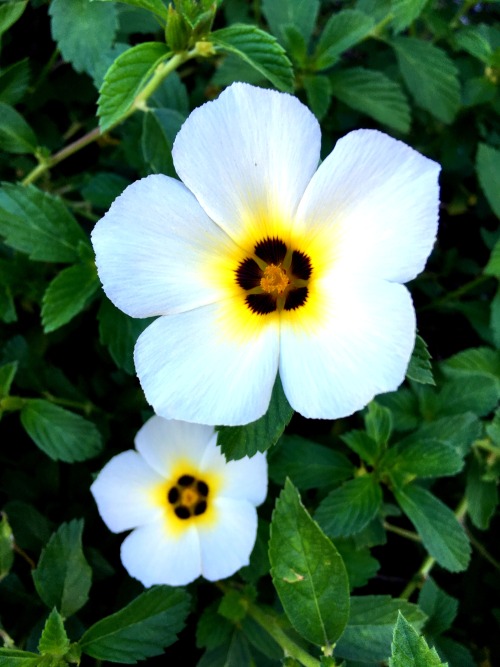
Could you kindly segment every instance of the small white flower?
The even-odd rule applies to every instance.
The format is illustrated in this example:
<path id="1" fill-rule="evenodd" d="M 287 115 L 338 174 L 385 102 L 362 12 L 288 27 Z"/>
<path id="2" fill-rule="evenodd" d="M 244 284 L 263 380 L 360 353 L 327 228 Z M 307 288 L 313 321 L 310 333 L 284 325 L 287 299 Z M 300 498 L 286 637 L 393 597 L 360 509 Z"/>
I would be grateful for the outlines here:
<path id="1" fill-rule="evenodd" d="M 256 539 L 257 523 L 256 507 L 264 501 L 267 491 L 267 465 L 265 455 L 258 453 L 253 457 L 227 463 L 216 443 L 217 435 L 211 427 L 170 420 L 154 416 L 138 431 L 135 441 L 136 451 L 130 450 L 113 457 L 103 468 L 91 487 L 100 514 L 110 531 L 117 532 L 133 529 L 121 546 L 121 559 L 128 573 L 148 587 L 155 584 L 185 585 L 201 576 L 212 581 L 228 577 L 247 564 Z"/>
<path id="2" fill-rule="evenodd" d="M 235 83 L 214 100 L 193 111 L 178 133 L 173 150 L 174 165 L 183 183 L 162 175 L 149 176 L 129 186 L 97 225 L 92 236 L 99 274 L 108 297 L 131 317 L 161 316 L 142 333 L 135 348 L 135 364 L 145 395 L 159 415 L 198 423 L 236 425 L 254 421 L 266 412 L 278 371 L 289 403 L 305 417 L 336 418 L 348 415 L 366 405 L 376 394 L 396 389 L 403 380 L 415 340 L 415 315 L 409 291 L 401 284 L 412 279 L 423 269 L 437 232 L 439 166 L 403 143 L 377 131 L 357 130 L 342 138 L 318 168 L 321 136 L 316 118 L 294 96 Z"/>

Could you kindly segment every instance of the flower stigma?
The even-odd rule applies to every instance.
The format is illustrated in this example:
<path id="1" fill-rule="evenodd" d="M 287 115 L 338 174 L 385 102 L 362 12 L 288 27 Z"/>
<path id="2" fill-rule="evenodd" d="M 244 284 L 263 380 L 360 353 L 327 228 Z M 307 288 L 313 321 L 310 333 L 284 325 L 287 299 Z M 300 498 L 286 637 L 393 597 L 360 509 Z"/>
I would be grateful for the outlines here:
<path id="1" fill-rule="evenodd" d="M 273 264 L 269 264 L 265 269 L 262 277 L 260 281 L 260 285 L 264 291 L 273 294 L 282 295 L 290 283 L 290 281 L 285 270 L 281 266 L 277 266 Z"/>

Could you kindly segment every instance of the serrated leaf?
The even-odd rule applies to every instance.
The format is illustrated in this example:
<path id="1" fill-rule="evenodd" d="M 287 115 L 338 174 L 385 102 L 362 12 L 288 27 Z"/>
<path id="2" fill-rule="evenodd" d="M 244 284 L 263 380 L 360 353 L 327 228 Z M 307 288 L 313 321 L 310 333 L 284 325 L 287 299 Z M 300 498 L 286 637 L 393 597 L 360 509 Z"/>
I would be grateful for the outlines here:
<path id="1" fill-rule="evenodd" d="M 392 645 L 392 653 L 389 663 L 389 667 L 447 667 L 447 663 L 442 663 L 435 649 L 428 646 L 424 638 L 418 635 L 414 628 L 409 624 L 400 612 L 395 628 Z"/>
<path id="2" fill-rule="evenodd" d="M 319 0 L 281 0 L 277 3 L 276 0 L 263 0 L 262 5 L 262 11 L 274 35 L 282 40 L 284 27 L 290 24 L 300 31 L 306 43 L 308 43 L 313 32 L 320 5 Z"/>
<path id="3" fill-rule="evenodd" d="M 416 628 L 420 629 L 424 623 L 425 615 L 417 606 L 402 599 L 394 599 L 388 596 L 365 595 L 361 597 L 351 596 L 351 606 L 349 620 L 346 628 L 335 648 L 335 655 L 351 660 L 371 663 L 387 660 L 390 655 L 393 630 L 400 610 L 406 616 Z"/>
<path id="4" fill-rule="evenodd" d="M 350 587 L 351 590 L 361 587 L 367 584 L 371 578 L 375 576 L 380 567 L 380 563 L 371 555 L 369 548 L 356 546 L 354 539 L 340 539 L 335 541 L 335 545 L 343 560 L 347 571 Z"/>
<path id="5" fill-rule="evenodd" d="M 415 341 L 415 346 L 411 356 L 408 368 L 406 373 L 406 377 L 418 383 L 434 385 L 436 384 L 434 380 L 431 363 L 431 357 L 426 342 L 417 334 Z"/>
<path id="6" fill-rule="evenodd" d="M 477 25 L 466 25 L 454 34 L 454 42 L 457 47 L 463 49 L 486 65 L 495 66 L 495 53 L 500 46 L 500 31 L 493 26 L 482 24 Z"/>
<path id="7" fill-rule="evenodd" d="M 435 407 L 436 415 L 456 415 L 470 411 L 479 416 L 487 415 L 497 406 L 499 397 L 499 383 L 497 378 L 478 373 L 447 381 L 438 395 Z"/>
<path id="8" fill-rule="evenodd" d="M 4 648 L 0 648 L 0 667 L 39 667 L 40 659 L 40 655 L 29 652 L 16 649 Z"/>
<path id="9" fill-rule="evenodd" d="M 309 106 L 319 121 L 325 116 L 330 106 L 332 95 L 332 87 L 329 78 L 323 75 L 312 75 L 310 76 L 304 76 L 303 82 L 304 88 L 306 92 L 307 100 Z"/>
<path id="10" fill-rule="evenodd" d="M 153 13 L 164 20 L 168 20 L 168 11 L 166 7 L 161 0 L 90 0 L 93 2 L 99 1 L 102 2 L 113 2 L 117 1 L 133 6 L 144 9 Z"/>
<path id="11" fill-rule="evenodd" d="M 77 248 L 80 242 L 89 243 L 86 235 L 61 200 L 32 186 L 25 187 L 20 185 L 4 183 L 0 190 L 0 234 L 5 237 L 5 242 L 14 249 L 27 253 L 32 260 L 55 262 L 73 262 L 78 260 Z"/>
<path id="12" fill-rule="evenodd" d="M 0 581 L 9 574 L 14 561 L 14 536 L 6 514 L 4 512 L 0 512 Z"/>
<path id="13" fill-rule="evenodd" d="M 371 31 L 375 25 L 372 17 L 355 9 L 345 9 L 333 14 L 327 22 L 320 36 L 312 58 L 312 65 L 317 71 L 329 68 L 336 62 L 341 54 L 365 38 Z"/>
<path id="14" fill-rule="evenodd" d="M 372 438 L 378 445 L 379 451 L 383 451 L 386 447 L 392 432 L 392 416 L 390 410 L 373 400 L 369 404 L 364 416 L 365 425 L 368 436 Z"/>
<path id="15" fill-rule="evenodd" d="M 445 51 L 430 43 L 413 37 L 398 37 L 393 42 L 397 57 L 400 70 L 406 84 L 418 105 L 425 109 L 439 120 L 447 124 L 453 122 L 460 105 L 460 87 L 458 78 L 457 69 Z"/>
<path id="16" fill-rule="evenodd" d="M 34 153 L 37 145 L 37 140 L 36 136 L 31 128 L 22 116 L 13 107 L 0 101 L 0 149 L 10 153 Z"/>
<path id="17" fill-rule="evenodd" d="M 498 486 L 496 481 L 485 479 L 486 467 L 483 461 L 474 453 L 471 459 L 467 475 L 465 496 L 467 501 L 467 512 L 474 526 L 481 530 L 487 530 L 494 515 L 499 501 Z"/>
<path id="18" fill-rule="evenodd" d="M 81 190 L 83 196 L 94 206 L 101 209 L 107 209 L 118 195 L 122 193 L 126 187 L 130 184 L 130 181 L 119 175 L 112 172 L 96 172 Z"/>
<path id="19" fill-rule="evenodd" d="M 381 468 L 385 470 L 391 475 L 406 475 L 410 478 L 430 478 L 454 475 L 462 470 L 464 463 L 463 458 L 455 448 L 442 441 L 433 439 L 423 439 L 417 435 L 412 434 L 389 449 L 380 464 Z"/>
<path id="20" fill-rule="evenodd" d="M 470 545 L 462 526 L 458 522 L 452 511 L 431 493 L 422 487 L 413 484 L 398 489 L 394 489 L 394 493 L 401 507 L 415 527 L 421 538 L 424 545 L 429 553 L 444 568 L 452 572 L 462 571 L 467 568 L 470 557 Z"/>
<path id="21" fill-rule="evenodd" d="M 330 77 L 333 95 L 347 105 L 370 116 L 379 122 L 406 134 L 410 128 L 411 117 L 409 104 L 405 94 L 399 85 L 380 72 L 359 67 L 336 71 Z"/>
<path id="22" fill-rule="evenodd" d="M 143 116 L 143 127 L 141 144 L 144 158 L 152 173 L 160 173 L 169 175 L 175 177 L 176 175 L 171 153 L 174 140 L 179 130 L 185 119 L 179 112 L 169 109 L 151 109 Z"/>
<path id="23" fill-rule="evenodd" d="M 22 15 L 28 3 L 28 0 L 19 0 L 21 1 L 2 2 L 0 5 L 0 36 L 10 28 Z"/>
<path id="24" fill-rule="evenodd" d="M 106 660 L 128 664 L 133 664 L 138 660 L 160 655 L 164 648 L 175 642 L 177 633 L 184 627 L 185 619 L 189 611 L 190 598 L 184 589 L 165 586 L 155 586 L 140 595 L 120 611 L 99 621 L 88 629 L 81 638 L 79 642 L 82 652 L 99 660 Z"/>
<path id="25" fill-rule="evenodd" d="M 272 579 L 288 618 L 297 631 L 310 642 L 321 646 L 335 643 L 344 630 L 349 613 L 349 584 L 344 564 L 336 548 L 309 515 L 302 504 L 298 492 L 288 479 L 277 501 L 272 520 L 269 547 Z"/>
<path id="26" fill-rule="evenodd" d="M 334 450 L 318 444 L 296 435 L 283 435 L 276 446 L 272 450 L 269 457 L 269 472 L 272 479 L 280 485 L 284 484 L 288 476 L 296 487 L 303 490 L 336 484 L 352 476 L 354 467 L 345 456 Z"/>
<path id="27" fill-rule="evenodd" d="M 227 460 L 237 460 L 247 456 L 252 457 L 257 451 L 264 452 L 275 444 L 292 418 L 293 410 L 286 399 L 279 376 L 277 376 L 273 389 L 268 410 L 260 419 L 243 426 L 229 427 L 225 426 L 217 427 L 218 435 L 217 442 Z"/>
<path id="28" fill-rule="evenodd" d="M 379 484 L 373 475 L 367 474 L 348 481 L 338 488 L 332 491 L 320 504 L 317 509 L 314 517 L 326 534 L 332 537 L 346 537 L 360 532 L 379 512 L 382 501 L 382 492 Z"/>
<path id="29" fill-rule="evenodd" d="M 55 607 L 49 615 L 42 632 L 38 646 L 38 651 L 43 655 L 60 656 L 64 656 L 69 649 L 70 643 L 64 627 L 63 619 Z"/>
<path id="30" fill-rule="evenodd" d="M 76 264 L 61 271 L 48 286 L 43 296 L 41 316 L 45 333 L 51 332 L 65 324 L 82 311 L 99 289 L 100 285 L 94 264 Z"/>
<path id="31" fill-rule="evenodd" d="M 46 546 L 42 551 L 37 567 L 32 574 L 36 589 L 40 597 L 49 608 L 56 607 L 62 616 L 66 618 L 77 612 L 87 601 L 92 579 L 92 571 L 83 554 L 82 545 L 83 520 L 73 520 L 68 523 L 63 523 L 51 537 Z"/>
<path id="32" fill-rule="evenodd" d="M 495 350 L 488 347 L 479 347 L 477 348 L 469 348 L 458 353 L 447 359 L 441 363 L 441 368 L 446 376 L 452 378 L 461 378 L 465 380 L 470 376 L 486 376 L 498 380 L 500 389 L 500 351 Z"/>
<path id="33" fill-rule="evenodd" d="M 409 26 L 420 15 L 428 1 L 429 0 L 391 0 L 391 8 L 394 18 L 392 22 L 392 26 L 396 32 L 400 32 Z"/>
<path id="34" fill-rule="evenodd" d="M 482 428 L 481 423 L 477 416 L 469 412 L 465 413 L 438 419 L 432 422 L 422 424 L 418 429 L 411 437 L 414 439 L 428 440 L 435 439 L 446 443 L 456 449 L 463 458 L 470 450 L 472 443 L 481 436 Z"/>
<path id="35" fill-rule="evenodd" d="M 28 88 L 30 79 L 30 63 L 28 57 L 5 68 L 0 71 L 0 100 L 7 104 L 13 105 L 22 100 Z"/>
<path id="36" fill-rule="evenodd" d="M 41 399 L 29 399 L 21 411 L 21 423 L 28 434 L 42 451 L 54 460 L 59 460 L 67 462 L 83 461 L 95 456 L 102 450 L 102 438 L 95 425 L 86 419 L 57 405 Z"/>
<path id="37" fill-rule="evenodd" d="M 353 451 L 358 454 L 361 459 L 370 465 L 374 464 L 378 458 L 381 452 L 378 445 L 375 440 L 366 433 L 366 431 L 354 430 L 340 436 L 341 440 Z"/>
<path id="38" fill-rule="evenodd" d="M 49 7 L 49 13 L 51 17 L 51 28 L 53 40 L 57 43 L 63 58 L 70 63 L 77 72 L 85 72 L 90 75 L 94 75 L 94 67 L 101 54 L 112 46 L 118 27 L 117 7 L 113 4 L 105 4 L 89 2 L 89 0 L 52 0 Z"/>
<path id="39" fill-rule="evenodd" d="M 234 54 L 250 65 L 272 83 L 278 89 L 287 92 L 294 92 L 294 78 L 292 66 L 284 50 L 274 37 L 254 26 L 237 24 L 230 27 L 221 29 L 211 33 L 210 40 L 218 50 Z"/>
<path id="40" fill-rule="evenodd" d="M 98 105 L 99 126 L 103 132 L 109 129 L 123 118 L 130 109 L 136 96 L 151 76 L 159 64 L 166 59 L 168 53 L 166 45 L 158 42 L 147 42 L 132 47 L 117 57 L 107 72 L 100 90 Z"/>
<path id="41" fill-rule="evenodd" d="M 117 366 L 129 374 L 134 375 L 135 371 L 133 357 L 133 350 L 138 337 L 151 322 L 152 318 L 139 319 L 130 317 L 117 308 L 105 297 L 104 297 L 97 316 L 99 321 L 99 342 L 107 348 L 113 360 Z"/>
<path id="42" fill-rule="evenodd" d="M 458 608 L 458 601 L 440 589 L 431 578 L 427 578 L 420 592 L 418 600 L 420 608 L 425 612 L 428 617 L 425 626 L 425 633 L 434 636 L 439 635 L 450 628 L 457 614 Z"/>
<path id="43" fill-rule="evenodd" d="M 484 143 L 479 143 L 476 158 L 476 172 L 482 189 L 495 215 L 500 218 L 500 151 Z M 484 271 L 486 274 L 500 276 L 500 241 L 497 242 L 489 262 Z"/>
<path id="44" fill-rule="evenodd" d="M 7 364 L 0 366 L 0 399 L 4 397 L 9 395 L 10 389 L 18 367 L 18 362 L 12 362 Z"/>

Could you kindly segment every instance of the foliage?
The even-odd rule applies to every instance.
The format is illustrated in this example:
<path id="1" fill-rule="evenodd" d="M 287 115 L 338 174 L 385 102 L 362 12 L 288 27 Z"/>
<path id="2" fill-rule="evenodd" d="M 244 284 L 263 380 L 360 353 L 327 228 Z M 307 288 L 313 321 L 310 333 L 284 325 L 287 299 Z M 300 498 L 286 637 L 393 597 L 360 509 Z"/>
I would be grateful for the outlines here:
<path id="1" fill-rule="evenodd" d="M 498 589 L 498 479 L 500 472 L 500 15 L 498 2 L 419 0 L 177 0 L 173 5 L 163 0 L 5 0 L 0 3 L 1 66 L 0 71 L 0 469 L 0 667 L 55 667 L 95 660 L 122 664 L 178 662 L 202 667 L 295 665 L 486 666 L 499 654 L 498 608 L 490 608 Z M 404 141 L 442 165 L 440 230 L 426 270 L 410 284 L 420 330 L 404 384 L 395 392 L 379 396 L 360 413 L 336 422 L 312 422 L 293 414 L 278 377 L 268 412 L 252 425 L 218 428 L 219 443 L 228 460 L 267 451 L 270 485 L 249 567 L 216 586 L 198 580 L 187 590 L 159 585 L 145 591 L 123 573 L 117 541 L 105 529 L 88 492 L 93 477 L 111 456 L 132 446 L 134 435 L 150 413 L 134 375 L 133 346 L 149 321 L 133 320 L 114 307 L 101 291 L 89 238 L 92 227 L 128 183 L 153 172 L 176 176 L 171 154 L 175 136 L 189 112 L 238 79 L 292 93 L 308 105 L 321 123 L 324 158 L 343 134 L 360 127 L 376 128 Z"/>

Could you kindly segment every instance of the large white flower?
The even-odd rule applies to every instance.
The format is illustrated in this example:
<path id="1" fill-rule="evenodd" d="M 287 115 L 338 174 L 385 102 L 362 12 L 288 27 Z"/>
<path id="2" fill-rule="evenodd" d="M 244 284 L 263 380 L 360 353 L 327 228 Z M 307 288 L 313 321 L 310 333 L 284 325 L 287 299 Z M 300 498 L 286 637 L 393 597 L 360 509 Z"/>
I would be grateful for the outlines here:
<path id="1" fill-rule="evenodd" d="M 162 416 L 201 423 L 235 425 L 257 420 L 267 409 L 278 371 L 290 406 L 306 417 L 335 418 L 352 414 L 379 393 L 396 389 L 404 378 L 415 339 L 415 316 L 411 298 L 403 284 L 420 273 L 433 246 L 437 229 L 439 165 L 399 141 L 374 130 L 357 130 L 342 138 L 319 167 L 320 129 L 313 114 L 293 96 L 235 83 L 217 98 L 192 112 L 180 130 L 173 147 L 174 166 L 183 182 L 161 175 L 150 176 L 129 186 L 97 225 L 92 236 L 99 274 L 108 297 L 121 309 L 133 317 L 161 316 L 142 333 L 135 348 L 136 369 L 147 399 Z"/>
<path id="2" fill-rule="evenodd" d="M 256 539 L 257 523 L 256 507 L 264 501 L 267 491 L 267 465 L 265 455 L 258 453 L 253 457 L 227 463 L 216 443 L 217 435 L 212 427 L 165 419 L 154 415 L 138 432 L 135 441 L 136 450 L 126 451 L 112 458 L 103 468 L 91 487 L 100 514 L 110 531 L 117 532 L 133 529 L 121 546 L 121 559 L 128 573 L 149 587 L 154 584 L 185 585 L 201 576 L 212 581 L 228 577 L 247 564 Z"/>

